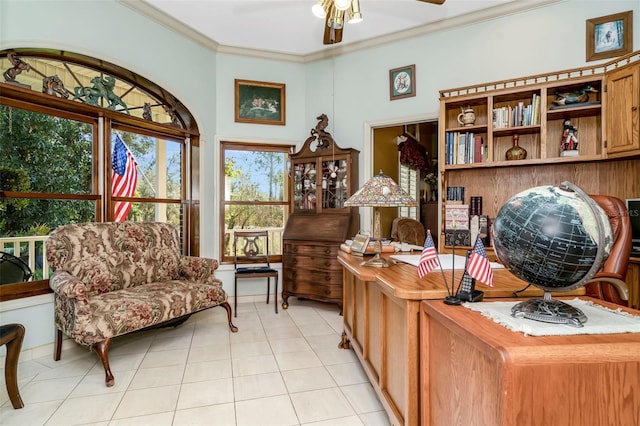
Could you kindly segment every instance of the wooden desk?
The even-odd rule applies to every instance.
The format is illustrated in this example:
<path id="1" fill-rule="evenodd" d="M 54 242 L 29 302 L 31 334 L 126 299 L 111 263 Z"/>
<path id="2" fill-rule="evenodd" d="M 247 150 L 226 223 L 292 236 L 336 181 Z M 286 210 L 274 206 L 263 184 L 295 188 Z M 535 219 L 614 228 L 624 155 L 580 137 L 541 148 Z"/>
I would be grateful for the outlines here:
<path id="1" fill-rule="evenodd" d="M 448 306 L 438 301 L 424 301 L 421 307 L 421 329 L 422 425 L 438 426 L 463 425 L 491 426 L 552 425 L 575 426 L 633 426 L 640 425 L 640 333 L 596 335 L 556 336 L 533 337 L 511 331 L 476 312 L 462 307 Z M 620 306 L 592 299 L 596 302 L 615 309 Z"/>
<path id="2" fill-rule="evenodd" d="M 343 303 L 344 327 L 342 343 L 344 347 L 352 346 L 381 401 L 393 425 L 418 425 L 420 420 L 420 384 L 419 380 L 420 352 L 419 338 L 420 334 L 420 302 L 427 299 L 443 299 L 447 294 L 442 274 L 435 270 L 422 279 L 417 278 L 417 268 L 407 264 L 398 264 L 388 268 L 361 267 L 362 258 L 340 252 L 337 259 L 343 266 Z M 513 297 L 513 291 L 525 288 L 526 283 L 517 279 L 508 270 L 494 270 L 494 288 L 479 283 L 476 288 L 485 292 L 485 297 Z M 527 297 L 542 295 L 542 291 L 533 286 L 520 295 Z M 583 288 L 564 294 L 585 294 Z M 460 280 L 463 271 L 456 271 L 456 281 Z M 448 270 L 445 274 L 450 283 L 452 273 Z"/>

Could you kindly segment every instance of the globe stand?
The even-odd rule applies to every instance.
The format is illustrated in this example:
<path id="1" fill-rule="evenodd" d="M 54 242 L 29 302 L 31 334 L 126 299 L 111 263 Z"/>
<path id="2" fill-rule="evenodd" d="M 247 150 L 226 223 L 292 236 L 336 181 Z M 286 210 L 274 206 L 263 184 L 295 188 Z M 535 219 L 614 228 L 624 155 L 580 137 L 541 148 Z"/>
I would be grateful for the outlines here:
<path id="1" fill-rule="evenodd" d="M 576 327 L 582 327 L 587 320 L 586 316 L 581 310 L 561 301 L 552 299 L 550 293 L 545 291 L 542 299 L 532 299 L 521 302 L 512 307 L 512 316 L 516 318 L 525 318 L 543 322 L 559 324 L 564 324 Z"/>

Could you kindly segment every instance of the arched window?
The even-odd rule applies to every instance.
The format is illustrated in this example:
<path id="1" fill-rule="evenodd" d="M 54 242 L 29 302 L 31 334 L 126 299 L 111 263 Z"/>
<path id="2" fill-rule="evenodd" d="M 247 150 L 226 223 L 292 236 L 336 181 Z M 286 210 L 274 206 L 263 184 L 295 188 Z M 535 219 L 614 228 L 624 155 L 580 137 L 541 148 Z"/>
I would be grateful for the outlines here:
<path id="1" fill-rule="evenodd" d="M 184 254 L 198 255 L 199 197 L 190 176 L 198 176 L 199 132 L 192 115 L 177 98 L 157 85 L 130 71 L 98 59 L 67 52 L 41 49 L 13 49 L 0 52 L 0 170 L 0 250 L 22 258 L 34 271 L 34 280 L 24 283 L 0 283 L 0 301 L 48 292 L 48 270 L 43 243 L 51 229 L 64 224 L 91 221 L 159 221 L 173 223 L 181 231 Z"/>

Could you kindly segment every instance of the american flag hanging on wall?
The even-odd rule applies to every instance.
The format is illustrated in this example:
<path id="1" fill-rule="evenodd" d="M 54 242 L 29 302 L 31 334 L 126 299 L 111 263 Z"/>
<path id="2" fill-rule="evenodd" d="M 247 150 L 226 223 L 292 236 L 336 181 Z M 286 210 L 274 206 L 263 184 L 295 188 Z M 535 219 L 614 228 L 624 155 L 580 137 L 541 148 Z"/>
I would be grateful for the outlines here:
<path id="1" fill-rule="evenodd" d="M 137 163 L 133 155 L 126 146 L 120 137 L 116 134 L 112 157 L 112 182 L 111 191 L 113 197 L 132 197 L 136 189 L 138 178 Z M 125 221 L 133 204 L 130 202 L 126 202 L 116 201 L 114 205 L 114 222 L 120 222 Z"/>

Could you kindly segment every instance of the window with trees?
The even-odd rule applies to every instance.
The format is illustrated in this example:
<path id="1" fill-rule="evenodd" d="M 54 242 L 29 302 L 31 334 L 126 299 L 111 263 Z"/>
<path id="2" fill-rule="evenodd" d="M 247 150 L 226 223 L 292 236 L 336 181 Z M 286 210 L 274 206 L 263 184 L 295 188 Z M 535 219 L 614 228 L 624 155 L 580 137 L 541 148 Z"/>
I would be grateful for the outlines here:
<path id="1" fill-rule="evenodd" d="M 88 221 L 160 221 L 172 223 L 180 230 L 185 254 L 199 255 L 198 232 L 198 193 L 191 187 L 189 176 L 198 175 L 197 166 L 190 159 L 198 156 L 198 131 L 192 116 L 176 98 L 147 80 L 117 66 L 100 60 L 79 55 L 48 50 L 14 49 L 0 52 L 0 67 L 5 81 L 0 83 L 0 251 L 18 256 L 28 263 L 34 273 L 34 280 L 24 283 L 0 282 L 0 301 L 48 292 L 48 269 L 44 244 L 47 234 L 57 226 Z"/>
<path id="2" fill-rule="evenodd" d="M 223 170 L 221 194 L 221 216 L 223 220 L 221 227 L 221 251 L 223 261 L 233 261 L 233 239 L 235 230 L 267 230 L 269 234 L 269 251 L 274 262 L 280 262 L 282 258 L 282 234 L 290 211 L 290 185 L 287 167 L 289 163 L 289 155 L 293 147 L 288 145 L 271 145 L 221 142 L 221 172 Z"/>

